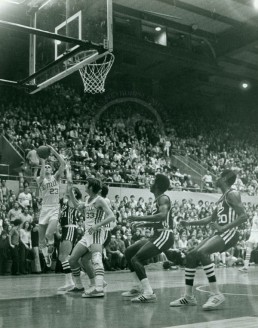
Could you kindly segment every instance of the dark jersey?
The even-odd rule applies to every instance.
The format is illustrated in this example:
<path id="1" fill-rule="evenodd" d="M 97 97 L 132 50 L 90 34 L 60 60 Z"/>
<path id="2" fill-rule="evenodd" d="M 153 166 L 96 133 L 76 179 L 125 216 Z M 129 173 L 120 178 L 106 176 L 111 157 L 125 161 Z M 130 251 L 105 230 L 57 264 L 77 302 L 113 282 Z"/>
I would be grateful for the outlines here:
<path id="1" fill-rule="evenodd" d="M 169 204 L 169 208 L 166 219 L 155 224 L 154 228 L 157 229 L 173 229 L 173 219 L 171 216 L 171 203 L 170 198 L 166 195 L 163 194 L 157 198 L 154 202 L 152 211 L 152 215 L 158 214 L 160 212 L 159 208 L 160 206 L 159 201 L 162 195 L 168 198 Z"/>
<path id="2" fill-rule="evenodd" d="M 61 227 L 63 227 L 69 225 L 76 225 L 77 222 L 79 217 L 78 215 L 78 211 L 74 208 L 69 206 L 68 203 L 69 202 L 64 202 L 64 198 L 60 199 L 60 204 L 61 208 L 60 211 L 60 216 L 59 220 Z"/>
<path id="3" fill-rule="evenodd" d="M 230 223 L 237 219 L 237 215 L 234 209 L 228 204 L 227 200 L 227 196 L 230 191 L 232 191 L 232 189 L 230 189 L 221 197 L 217 203 L 216 220 L 218 224 L 222 226 Z"/>

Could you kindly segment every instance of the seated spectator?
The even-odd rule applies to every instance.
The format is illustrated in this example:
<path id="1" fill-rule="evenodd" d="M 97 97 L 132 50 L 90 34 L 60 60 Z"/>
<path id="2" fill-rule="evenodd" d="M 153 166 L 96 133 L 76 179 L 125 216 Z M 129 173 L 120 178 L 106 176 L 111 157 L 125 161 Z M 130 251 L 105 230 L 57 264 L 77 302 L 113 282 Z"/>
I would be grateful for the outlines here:
<path id="1" fill-rule="evenodd" d="M 24 207 L 24 208 L 20 214 L 18 218 L 22 221 L 22 225 L 23 224 L 26 222 L 32 223 L 33 218 L 32 215 L 29 214 L 29 209 L 28 207 Z"/>
<path id="2" fill-rule="evenodd" d="M 32 196 L 30 192 L 29 188 L 28 186 L 24 188 L 24 191 L 20 193 L 18 197 L 18 201 L 21 207 L 23 208 L 27 207 L 31 207 L 32 205 Z"/>
<path id="3" fill-rule="evenodd" d="M 10 209 L 7 215 L 7 217 L 10 221 L 12 224 L 17 218 L 18 220 L 21 214 L 21 210 L 20 205 L 18 201 L 15 201 L 13 206 L 14 207 Z"/>

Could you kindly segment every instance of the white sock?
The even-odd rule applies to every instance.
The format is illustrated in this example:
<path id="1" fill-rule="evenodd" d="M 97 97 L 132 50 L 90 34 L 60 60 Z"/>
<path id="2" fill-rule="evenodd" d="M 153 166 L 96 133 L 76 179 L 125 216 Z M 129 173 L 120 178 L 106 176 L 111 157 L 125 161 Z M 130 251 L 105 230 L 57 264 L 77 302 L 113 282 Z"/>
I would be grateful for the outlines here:
<path id="1" fill-rule="evenodd" d="M 141 280 L 141 284 L 143 288 L 143 293 L 146 294 L 153 294 L 153 291 L 150 285 L 148 278 L 145 278 Z"/>
<path id="2" fill-rule="evenodd" d="M 65 274 L 66 281 L 66 285 L 69 286 L 70 285 L 74 285 L 74 282 L 72 277 L 72 273 L 69 273 Z"/>

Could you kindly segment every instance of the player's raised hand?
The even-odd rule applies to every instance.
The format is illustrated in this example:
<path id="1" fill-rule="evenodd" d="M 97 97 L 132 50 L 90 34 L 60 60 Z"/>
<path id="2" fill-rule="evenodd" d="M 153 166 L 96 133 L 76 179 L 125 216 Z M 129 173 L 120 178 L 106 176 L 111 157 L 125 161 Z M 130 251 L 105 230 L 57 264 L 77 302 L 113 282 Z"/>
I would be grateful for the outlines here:
<path id="1" fill-rule="evenodd" d="M 129 216 L 126 220 L 128 221 L 126 222 L 130 222 L 129 223 L 137 221 L 138 217 L 134 216 Z"/>

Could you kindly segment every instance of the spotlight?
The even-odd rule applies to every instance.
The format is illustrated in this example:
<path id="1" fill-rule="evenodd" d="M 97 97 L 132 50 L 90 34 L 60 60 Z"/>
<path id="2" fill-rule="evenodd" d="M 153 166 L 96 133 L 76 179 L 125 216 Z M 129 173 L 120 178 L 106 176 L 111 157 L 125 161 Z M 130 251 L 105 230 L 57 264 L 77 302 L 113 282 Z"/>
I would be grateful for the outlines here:
<path id="1" fill-rule="evenodd" d="M 158 32 L 162 31 L 161 30 L 161 26 L 160 28 L 159 26 L 154 29 Z"/>
<path id="2" fill-rule="evenodd" d="M 258 0 L 253 0 L 253 5 L 256 10 L 258 10 Z"/>
<path id="3" fill-rule="evenodd" d="M 243 82 L 241 85 L 243 89 L 247 89 L 249 86 L 250 85 L 246 82 Z"/>

